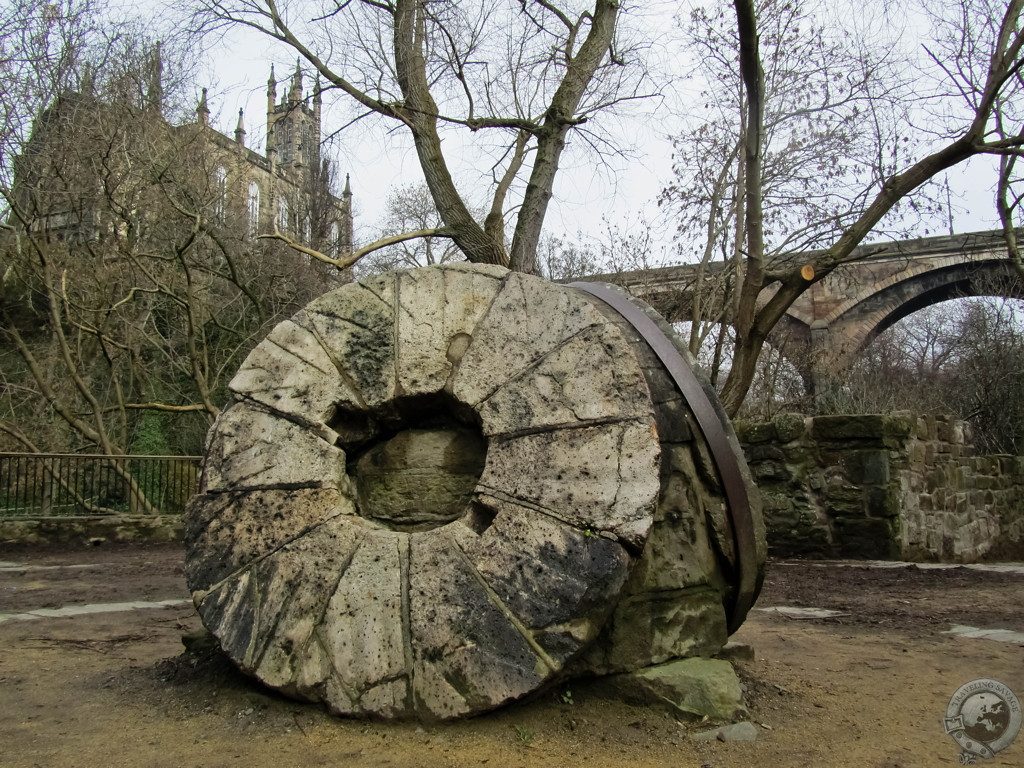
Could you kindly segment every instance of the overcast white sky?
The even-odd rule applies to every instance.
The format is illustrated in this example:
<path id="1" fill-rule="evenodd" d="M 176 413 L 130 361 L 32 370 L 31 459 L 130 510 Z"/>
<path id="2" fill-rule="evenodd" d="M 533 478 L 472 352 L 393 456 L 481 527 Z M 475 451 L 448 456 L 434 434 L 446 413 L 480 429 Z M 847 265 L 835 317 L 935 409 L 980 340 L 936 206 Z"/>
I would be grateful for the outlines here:
<path id="1" fill-rule="evenodd" d="M 570 152 L 559 173 L 545 231 L 561 235 L 598 234 L 606 220 L 627 228 L 650 221 L 668 260 L 682 260 L 671 245 L 672 223 L 657 210 L 656 194 L 671 179 L 671 137 L 691 85 L 682 77 L 664 98 L 637 106 L 630 114 L 617 119 L 614 131 L 633 157 L 598 169 L 591 160 Z M 211 122 L 223 132 L 231 136 L 239 107 L 245 110 L 249 145 L 263 152 L 265 136 L 266 84 L 271 60 L 276 64 L 278 80 L 286 78 L 294 68 L 295 54 L 258 34 L 238 30 L 211 43 L 203 74 L 210 87 Z M 340 172 L 350 174 L 356 203 L 357 238 L 366 242 L 377 234 L 384 201 L 393 187 L 422 179 L 416 155 L 403 132 L 386 133 L 380 123 L 362 122 L 347 128 L 334 152 Z M 991 163 L 981 160 L 952 170 L 948 176 L 953 198 L 953 226 L 958 233 L 997 227 L 990 189 Z M 673 14 L 687 3 L 651 3 L 644 21 L 661 41 L 655 55 L 669 58 L 680 55 L 673 47 Z M 473 158 L 467 156 L 458 177 L 464 189 L 472 187 Z M 342 122 L 339 109 L 325 115 L 325 133 Z M 458 161 L 460 153 L 452 149 L 455 136 L 446 138 L 448 155 Z M 687 66 L 680 60 L 672 67 L 682 74 Z M 944 232 L 949 226 L 942 224 L 930 233 Z"/>

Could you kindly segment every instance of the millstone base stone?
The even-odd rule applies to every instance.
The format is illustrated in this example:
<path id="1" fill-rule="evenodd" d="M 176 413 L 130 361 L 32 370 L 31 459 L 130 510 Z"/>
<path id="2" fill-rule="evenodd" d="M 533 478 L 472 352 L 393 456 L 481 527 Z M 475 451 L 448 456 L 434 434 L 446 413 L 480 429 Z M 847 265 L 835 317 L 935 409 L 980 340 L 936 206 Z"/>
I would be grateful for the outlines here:
<path id="1" fill-rule="evenodd" d="M 728 642 L 717 655 L 717 658 L 733 662 L 755 661 L 755 651 L 754 647 L 748 644 Z"/>
<path id="2" fill-rule="evenodd" d="M 732 722 L 748 716 L 739 680 L 731 664 L 725 660 L 693 657 L 662 664 L 607 678 L 604 688 L 631 703 L 658 707 L 677 717 Z"/>
<path id="3" fill-rule="evenodd" d="M 696 733 L 691 736 L 692 741 L 703 742 L 717 741 L 728 742 L 755 742 L 759 734 L 759 730 L 756 725 L 748 721 L 740 722 Z"/>

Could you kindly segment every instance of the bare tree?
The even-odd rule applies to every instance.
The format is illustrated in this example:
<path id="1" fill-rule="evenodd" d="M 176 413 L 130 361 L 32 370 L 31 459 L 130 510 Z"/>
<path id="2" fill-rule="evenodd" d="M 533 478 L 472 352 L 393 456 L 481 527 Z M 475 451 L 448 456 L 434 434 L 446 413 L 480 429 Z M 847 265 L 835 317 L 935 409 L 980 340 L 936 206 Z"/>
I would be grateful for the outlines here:
<path id="1" fill-rule="evenodd" d="M 86 52 L 70 86 L 57 94 L 36 120 L 0 191 L 10 211 L 7 236 L 0 240 L 0 272 L 5 276 L 0 301 L 0 355 L 5 373 L 0 396 L 0 434 L 24 450 L 87 450 L 111 457 L 111 466 L 127 483 L 135 504 L 147 509 L 148 500 L 117 456 L 159 445 L 176 452 L 196 452 L 226 396 L 226 384 L 244 356 L 278 318 L 295 311 L 324 289 L 315 265 L 282 246 L 251 240 L 244 197 L 228 198 L 216 169 L 224 160 L 199 124 L 176 126 L 164 119 L 160 106 L 175 95 L 167 92 L 166 62 L 157 48 L 122 29 L 116 39 L 103 41 L 98 60 Z"/>
<path id="2" fill-rule="evenodd" d="M 482 0 L 474 3 L 449 0 L 357 0 L 328 7 L 302 0 L 195 0 L 195 22 L 205 30 L 225 24 L 249 27 L 292 47 L 361 114 L 379 116 L 409 131 L 441 226 L 420 233 L 449 238 L 470 261 L 505 265 L 529 273 L 537 270 L 537 249 L 556 174 L 571 134 L 602 148 L 607 140 L 593 130 L 592 118 L 624 101 L 641 97 L 646 76 L 638 60 L 616 33 L 622 11 L 618 0 L 594 0 L 590 3 L 543 0 Z M 480 195 L 468 195 L 458 187 L 441 135 L 461 129 L 491 153 L 489 192 L 482 221 L 473 215 L 473 203 Z M 506 241 L 506 226 L 513 230 L 510 246 Z"/>
<path id="3" fill-rule="evenodd" d="M 79 71 L 80 59 L 98 28 L 89 0 L 13 0 L 0 8 L 0 75 L 4 81 L 0 92 L 0 174 L 0 183 L 10 187 L 14 158 L 18 156 L 31 128 L 32 122 L 49 103 L 53 96 L 71 85 Z M 5 212 L 0 209 L 0 218 L 6 218 Z"/>
<path id="4" fill-rule="evenodd" d="M 723 5 L 694 8 L 682 28 L 685 46 L 697 62 L 693 76 L 704 84 L 700 100 L 683 133 L 674 139 L 674 181 L 663 189 L 658 202 L 675 216 L 678 241 L 698 251 L 700 258 L 689 293 L 690 345 L 693 353 L 713 337 L 724 343 L 721 323 L 740 309 L 740 281 L 744 271 L 744 235 L 750 213 L 762 221 L 764 257 L 770 262 L 791 251 L 823 247 L 860 213 L 872 183 L 893 171 L 910 150 L 909 142 L 891 140 L 905 112 L 900 96 L 904 82 L 893 56 L 862 34 L 827 27 L 817 19 L 807 3 L 758 0 L 759 44 L 764 63 L 763 126 L 758 177 L 751 178 L 746 165 L 748 101 L 738 69 L 739 35 L 733 13 Z M 759 200 L 750 201 L 746 192 L 749 183 L 760 189 Z"/>
<path id="5" fill-rule="evenodd" d="M 359 271 L 366 273 L 376 273 L 390 270 L 448 263 L 464 259 L 463 255 L 451 239 L 427 235 L 397 243 L 368 255 L 360 262 Z M 442 229 L 444 225 L 440 218 L 429 191 L 424 183 L 403 185 L 393 189 L 386 202 L 381 237 L 389 237 L 403 233 L 420 231 L 427 232 Z"/>
<path id="6" fill-rule="evenodd" d="M 643 219 L 625 224 L 616 223 L 604 217 L 601 229 L 591 233 L 578 230 L 574 236 L 546 236 L 542 241 L 540 252 L 540 274 L 551 279 L 565 281 L 603 273 L 605 279 L 614 282 L 626 279 L 635 287 L 637 280 L 646 280 L 648 271 L 666 262 L 668 255 L 657 245 L 653 225 Z"/>
<path id="7" fill-rule="evenodd" d="M 918 159 L 885 174 L 870 185 L 863 207 L 809 263 L 793 263 L 787 260 L 769 261 L 765 246 L 764 192 L 765 110 L 765 81 L 760 45 L 758 10 L 754 0 L 734 0 L 739 41 L 739 65 L 746 102 L 742 159 L 746 208 L 743 243 L 743 274 L 739 281 L 733 321 L 736 334 L 735 356 L 722 395 L 726 408 L 735 414 L 749 389 L 757 358 L 769 334 L 798 296 L 851 257 L 853 251 L 896 206 L 942 172 L 976 155 L 1017 153 L 1024 144 L 1024 134 L 1018 132 L 1001 137 L 995 127 L 1000 102 L 1019 98 L 1024 34 L 1021 25 L 1022 0 L 998 3 L 993 0 L 961 0 L 937 11 L 934 20 L 939 32 L 928 51 L 936 67 L 943 73 L 950 92 L 960 98 L 960 118 L 954 115 L 936 137 L 937 145 Z"/>

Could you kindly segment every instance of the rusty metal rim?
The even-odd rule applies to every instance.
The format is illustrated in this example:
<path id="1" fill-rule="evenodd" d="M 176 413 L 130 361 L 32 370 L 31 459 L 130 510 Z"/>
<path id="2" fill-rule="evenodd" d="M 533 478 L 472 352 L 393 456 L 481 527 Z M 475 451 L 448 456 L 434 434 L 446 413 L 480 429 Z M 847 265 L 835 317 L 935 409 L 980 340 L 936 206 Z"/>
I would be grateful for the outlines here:
<path id="1" fill-rule="evenodd" d="M 737 455 L 727 439 L 727 426 L 689 365 L 675 345 L 650 316 L 624 293 L 600 283 L 575 282 L 568 285 L 591 295 L 608 305 L 626 320 L 639 334 L 661 361 L 695 418 L 702 434 L 708 445 L 726 497 L 726 505 L 734 542 L 739 582 L 728 618 L 729 634 L 735 632 L 744 621 L 755 599 L 758 588 L 758 574 L 754 527 L 749 498 Z"/>

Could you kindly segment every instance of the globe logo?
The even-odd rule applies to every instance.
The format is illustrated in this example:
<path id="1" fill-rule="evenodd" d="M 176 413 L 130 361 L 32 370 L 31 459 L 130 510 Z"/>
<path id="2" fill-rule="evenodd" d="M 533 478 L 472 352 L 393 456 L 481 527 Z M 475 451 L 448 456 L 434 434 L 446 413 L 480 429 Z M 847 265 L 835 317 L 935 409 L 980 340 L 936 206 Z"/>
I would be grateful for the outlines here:
<path id="1" fill-rule="evenodd" d="M 990 679 L 980 679 L 966 683 L 955 692 L 948 705 L 944 725 L 946 733 L 950 735 L 962 749 L 961 764 L 973 764 L 975 757 L 989 758 L 1009 746 L 1020 731 L 1022 720 L 1021 703 L 1010 689 L 998 681 Z"/>
<path id="2" fill-rule="evenodd" d="M 972 695 L 965 700 L 960 711 L 965 725 L 964 730 L 967 736 L 978 741 L 987 742 L 995 741 L 1005 734 L 1010 725 L 1010 713 L 1008 703 L 990 691 Z"/>

